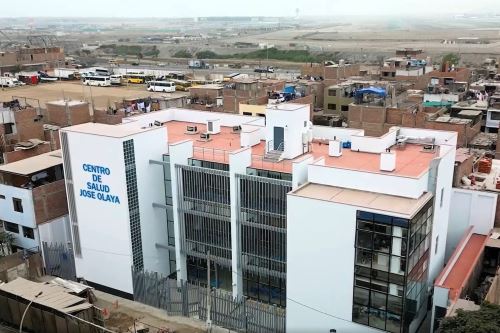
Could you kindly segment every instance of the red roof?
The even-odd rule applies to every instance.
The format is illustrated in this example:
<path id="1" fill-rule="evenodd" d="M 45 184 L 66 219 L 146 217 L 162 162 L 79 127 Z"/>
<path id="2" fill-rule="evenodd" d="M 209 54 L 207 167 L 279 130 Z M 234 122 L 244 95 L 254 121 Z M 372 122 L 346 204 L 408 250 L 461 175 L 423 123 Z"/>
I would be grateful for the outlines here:
<path id="1" fill-rule="evenodd" d="M 488 237 L 487 235 L 473 234 L 468 233 L 465 237 L 459 244 L 445 267 L 437 279 L 436 286 L 446 288 L 450 290 L 449 295 L 450 300 L 455 301 L 458 299 L 462 290 L 466 286 L 471 275 L 475 268 L 480 257 L 484 250 L 486 241 Z M 462 245 L 465 240 L 466 242 L 465 246 Z M 450 264 L 454 266 L 449 267 Z"/>

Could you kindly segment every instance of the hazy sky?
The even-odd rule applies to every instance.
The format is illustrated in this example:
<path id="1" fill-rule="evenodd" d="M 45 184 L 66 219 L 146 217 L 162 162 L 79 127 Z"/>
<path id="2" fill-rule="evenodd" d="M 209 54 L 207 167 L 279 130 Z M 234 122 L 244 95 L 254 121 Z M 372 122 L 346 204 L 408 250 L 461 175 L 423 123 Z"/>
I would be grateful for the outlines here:
<path id="1" fill-rule="evenodd" d="M 334 0 L 186 0 L 84 0 L 2 0 L 2 8 L 0 12 L 0 17 L 72 16 L 83 17 L 186 17 L 209 16 L 293 16 L 297 7 L 300 11 L 300 15 L 381 15 L 416 14 L 420 15 L 428 13 L 457 14 L 467 12 L 479 12 L 500 11 L 498 8 L 500 0 Z"/>

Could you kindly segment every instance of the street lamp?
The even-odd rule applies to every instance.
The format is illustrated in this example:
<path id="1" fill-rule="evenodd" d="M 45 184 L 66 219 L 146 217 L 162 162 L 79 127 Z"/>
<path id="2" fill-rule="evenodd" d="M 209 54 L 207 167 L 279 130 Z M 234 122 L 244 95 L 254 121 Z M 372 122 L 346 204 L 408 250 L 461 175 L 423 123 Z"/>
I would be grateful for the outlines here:
<path id="1" fill-rule="evenodd" d="M 27 312 L 29 308 L 35 299 L 42 295 L 43 293 L 41 290 L 39 293 L 35 295 L 33 299 L 30 301 L 25 310 L 22 316 L 19 328 L 19 333 L 22 333 L 22 328 L 24 319 Z"/>

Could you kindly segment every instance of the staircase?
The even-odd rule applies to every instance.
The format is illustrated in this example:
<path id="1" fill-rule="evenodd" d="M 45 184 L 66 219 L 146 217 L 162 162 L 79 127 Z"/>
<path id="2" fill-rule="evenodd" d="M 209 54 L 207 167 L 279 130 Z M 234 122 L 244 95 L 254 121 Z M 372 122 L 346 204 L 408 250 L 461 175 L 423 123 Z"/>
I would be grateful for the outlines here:
<path id="1" fill-rule="evenodd" d="M 273 163 L 279 162 L 282 158 L 283 151 L 275 150 L 271 150 L 265 154 L 263 160 L 267 162 L 275 162 Z"/>
<path id="2" fill-rule="evenodd" d="M 276 150 L 269 150 L 269 151 L 265 153 L 263 160 L 267 162 L 271 162 L 276 163 L 281 161 L 282 160 L 282 156 L 284 152 L 284 143 L 282 142 L 278 147 Z"/>

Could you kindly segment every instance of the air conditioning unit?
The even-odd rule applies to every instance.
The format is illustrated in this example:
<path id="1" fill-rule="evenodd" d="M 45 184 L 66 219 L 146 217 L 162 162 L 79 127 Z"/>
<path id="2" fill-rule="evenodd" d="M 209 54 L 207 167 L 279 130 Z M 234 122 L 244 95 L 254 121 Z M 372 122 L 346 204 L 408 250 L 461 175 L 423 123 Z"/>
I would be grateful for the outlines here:
<path id="1" fill-rule="evenodd" d="M 201 133 L 200 136 L 200 140 L 203 141 L 207 142 L 211 140 L 210 138 L 210 134 L 208 133 Z"/>
<path id="2" fill-rule="evenodd" d="M 240 133 L 242 129 L 242 127 L 240 126 L 233 126 L 232 128 L 232 132 L 235 133 Z"/>
<path id="3" fill-rule="evenodd" d="M 198 131 L 197 126 L 187 126 L 185 134 L 193 135 L 198 133 Z"/>
<path id="4" fill-rule="evenodd" d="M 154 126 L 160 127 L 164 124 L 162 122 L 158 121 L 154 121 Z"/>

